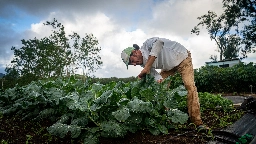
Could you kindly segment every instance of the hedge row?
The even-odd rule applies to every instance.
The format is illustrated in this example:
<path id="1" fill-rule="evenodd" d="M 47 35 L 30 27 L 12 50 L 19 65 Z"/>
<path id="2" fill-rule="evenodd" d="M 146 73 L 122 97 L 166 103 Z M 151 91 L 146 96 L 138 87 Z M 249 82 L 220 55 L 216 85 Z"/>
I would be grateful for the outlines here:
<path id="1" fill-rule="evenodd" d="M 231 67 L 223 68 L 215 66 L 203 66 L 199 69 L 195 69 L 195 83 L 199 92 L 205 92 L 216 93 L 229 92 L 234 93 L 251 92 L 251 88 L 254 93 L 255 93 L 256 87 L 256 65 L 253 65 L 253 63 L 245 64 L 241 63 Z M 177 74 L 173 76 L 171 84 L 171 88 L 173 88 L 177 86 L 178 85 L 182 84 L 182 80 L 181 75 Z"/>

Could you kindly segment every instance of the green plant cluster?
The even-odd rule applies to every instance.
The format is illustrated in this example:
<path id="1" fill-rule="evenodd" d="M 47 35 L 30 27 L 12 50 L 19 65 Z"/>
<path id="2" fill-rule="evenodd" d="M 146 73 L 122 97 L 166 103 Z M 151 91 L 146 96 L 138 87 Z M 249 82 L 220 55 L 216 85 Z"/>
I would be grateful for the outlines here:
<path id="1" fill-rule="evenodd" d="M 199 97 L 200 101 L 201 111 L 203 111 L 207 109 L 221 109 L 225 111 L 228 111 L 233 109 L 233 105 L 232 101 L 229 100 L 222 97 L 220 94 L 216 95 L 205 92 L 199 92 Z"/>
<path id="2" fill-rule="evenodd" d="M 237 144 L 249 144 L 253 138 L 253 135 L 249 134 L 244 134 L 246 135 L 241 136 L 236 143 Z"/>
<path id="3" fill-rule="evenodd" d="M 111 82 L 105 85 L 98 83 L 93 83 L 87 78 L 85 82 L 72 76 L 68 78 L 61 78 L 54 80 L 44 80 L 33 82 L 28 85 L 20 87 L 18 85 L 14 88 L 8 89 L 1 93 L 0 98 L 0 111 L 5 115 L 20 115 L 24 120 L 31 119 L 37 121 L 42 120 L 46 118 L 51 120 L 54 124 L 47 128 L 50 134 L 63 137 L 70 133 L 72 138 L 77 138 L 82 140 L 86 143 L 97 143 L 99 137 L 123 137 L 129 132 L 134 133 L 139 130 L 147 130 L 155 135 L 168 133 L 168 129 L 187 122 L 188 118 L 186 111 L 186 96 L 187 92 L 183 85 L 173 89 L 167 88 L 169 79 L 160 84 L 155 82 L 154 78 L 148 75 L 144 79 L 126 83 L 121 81 L 117 82 Z M 225 100 L 218 97 L 218 101 L 212 103 L 210 102 L 202 107 L 214 108 L 218 106 L 224 107 L 228 104 Z M 207 102 L 206 98 L 211 100 L 216 99 L 212 94 L 198 94 L 204 97 L 203 102 Z"/>
<path id="4" fill-rule="evenodd" d="M 26 86 L 21 87 L 17 86 L 1 93 L 0 98 L 0 110 L 5 115 L 9 114 L 10 115 L 15 114 L 20 115 L 24 119 L 40 120 L 45 118 L 50 119 L 55 123 L 48 128 L 49 133 L 60 137 L 64 137 L 70 132 L 72 138 L 76 138 L 83 139 L 85 143 L 96 143 L 99 137 L 122 137 L 128 132 L 135 132 L 138 130 L 149 130 L 152 134 L 157 135 L 161 133 L 167 134 L 170 127 L 177 123 L 183 124 L 187 122 L 188 116 L 186 113 L 176 109 L 178 104 L 177 100 L 186 95 L 186 90 L 182 86 L 172 90 L 167 89 L 165 83 L 159 84 L 155 82 L 153 77 L 148 76 L 144 79 L 129 83 L 119 82 L 112 82 L 106 85 L 95 83 L 91 84 L 89 80 L 85 83 L 72 77 L 68 79 L 61 79 L 46 81 L 33 82 Z M 165 110 L 166 107 L 170 110 Z"/>
<path id="5" fill-rule="evenodd" d="M 98 82 L 105 85 L 109 83 L 114 81 L 115 82 L 123 81 L 124 83 L 133 82 L 138 80 L 139 79 L 133 76 L 132 77 L 122 78 L 113 77 L 107 78 L 93 78 L 90 80 L 94 83 Z"/>
<path id="6" fill-rule="evenodd" d="M 200 111 L 203 112 L 206 110 L 221 110 L 225 112 L 229 112 L 233 110 L 234 110 L 233 104 L 231 100 L 224 98 L 219 94 L 213 94 L 206 92 L 198 92 L 198 95 L 200 103 Z M 186 97 L 182 97 L 178 100 L 178 104 L 179 103 L 177 108 L 184 112 L 187 111 L 187 104 Z"/>
<path id="7" fill-rule="evenodd" d="M 256 86 L 256 67 L 253 63 L 245 64 L 241 63 L 231 67 L 223 68 L 215 66 L 203 66 L 200 68 L 195 70 L 195 83 L 199 92 L 221 93 L 236 93 L 251 92 L 251 85 L 252 87 L 253 92 L 255 92 Z M 183 84 L 180 74 L 176 74 L 170 79 L 171 81 L 171 88 L 173 88 L 179 85 Z"/>

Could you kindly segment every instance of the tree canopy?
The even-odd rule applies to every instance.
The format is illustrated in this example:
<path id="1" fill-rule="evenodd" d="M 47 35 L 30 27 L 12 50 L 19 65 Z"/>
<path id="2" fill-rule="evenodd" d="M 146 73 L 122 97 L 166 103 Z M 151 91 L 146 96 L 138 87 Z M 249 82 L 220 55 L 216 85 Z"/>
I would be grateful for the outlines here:
<path id="1" fill-rule="evenodd" d="M 91 34 L 85 34 L 85 37 L 80 37 L 77 33 L 73 32 L 73 34 L 67 36 L 65 30 L 64 26 L 55 19 L 52 22 L 48 21 L 43 25 L 47 26 L 51 26 L 53 30 L 50 36 L 39 39 L 36 38 L 27 40 L 22 39 L 21 41 L 23 46 L 20 48 L 13 47 L 10 49 L 14 51 L 14 57 L 10 64 L 6 69 L 6 75 L 8 78 L 8 75 L 15 77 L 25 77 L 28 79 L 33 77 L 32 81 L 40 78 L 46 78 L 60 76 L 65 76 L 75 72 L 79 68 L 86 72 L 88 75 L 97 70 L 102 64 L 101 58 L 99 55 L 101 48 L 96 46 L 99 44 L 97 39 Z"/>
<path id="2" fill-rule="evenodd" d="M 213 11 L 208 11 L 208 13 L 197 18 L 201 21 L 191 30 L 191 33 L 195 33 L 195 34 L 199 35 L 200 31 L 199 26 L 206 26 L 207 31 L 210 36 L 211 40 L 213 40 L 217 43 L 218 52 L 220 52 L 220 59 L 221 61 L 223 56 L 226 59 L 228 59 L 240 56 L 242 58 L 247 58 L 248 53 L 255 52 L 256 40 L 256 0 L 222 0 L 224 12 L 219 16 Z"/>

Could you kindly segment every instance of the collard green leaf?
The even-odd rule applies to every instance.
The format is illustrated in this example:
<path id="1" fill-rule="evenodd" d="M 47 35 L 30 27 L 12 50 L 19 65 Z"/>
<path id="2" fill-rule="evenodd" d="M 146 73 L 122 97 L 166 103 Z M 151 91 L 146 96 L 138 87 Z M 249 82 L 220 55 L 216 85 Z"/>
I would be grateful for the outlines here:
<path id="1" fill-rule="evenodd" d="M 79 96 L 78 93 L 74 92 L 70 93 L 72 94 L 67 95 L 64 97 L 60 98 L 61 101 L 65 101 L 62 103 L 65 103 L 68 108 L 73 110 L 77 109 L 75 108 L 78 107 L 79 103 L 78 105 Z"/>
<path id="2" fill-rule="evenodd" d="M 98 144 L 99 140 L 97 136 L 95 136 L 92 134 L 88 134 L 86 138 L 84 140 L 84 144 Z"/>
<path id="3" fill-rule="evenodd" d="M 103 84 L 95 83 L 93 85 L 92 83 L 92 87 L 91 90 L 94 91 L 92 92 L 96 94 L 96 97 L 100 96 L 98 94 L 101 94 L 98 92 L 101 92 L 103 88 L 104 85 Z"/>
<path id="4" fill-rule="evenodd" d="M 127 119 L 130 115 L 129 109 L 125 107 L 123 107 L 123 108 L 114 112 L 112 112 L 112 114 L 118 121 L 123 122 Z"/>
<path id="5" fill-rule="evenodd" d="M 140 126 L 137 124 L 130 124 L 126 125 L 127 127 L 127 131 L 134 133 L 140 129 Z"/>
<path id="6" fill-rule="evenodd" d="M 143 118 L 143 114 L 139 113 L 130 112 L 130 116 L 127 118 L 126 123 L 131 124 L 140 124 L 142 122 Z"/>
<path id="7" fill-rule="evenodd" d="M 43 119 L 49 117 L 50 117 L 56 114 L 58 112 L 56 110 L 52 108 L 50 108 L 42 110 L 39 114 L 35 119 Z"/>
<path id="8" fill-rule="evenodd" d="M 146 100 L 144 101 L 149 101 L 154 100 L 154 93 L 152 87 L 148 87 L 148 88 L 143 89 L 139 91 L 139 92 L 141 99 Z"/>
<path id="9" fill-rule="evenodd" d="M 104 92 L 101 96 L 97 98 L 94 102 L 98 104 L 103 104 L 107 103 L 109 97 L 113 96 L 111 95 L 113 94 L 111 90 L 107 90 L 109 91 Z"/>
<path id="10" fill-rule="evenodd" d="M 71 123 L 71 125 L 75 125 L 79 126 L 84 127 L 87 125 L 89 120 L 88 119 L 85 115 L 84 117 L 77 118 L 72 120 Z"/>
<path id="11" fill-rule="evenodd" d="M 171 91 L 168 91 L 167 94 L 166 99 L 163 104 L 166 108 L 169 108 L 174 109 L 178 107 L 179 106 L 179 102 L 181 102 L 187 94 L 187 92 L 184 86 L 182 85 L 176 88 Z"/>
<path id="12" fill-rule="evenodd" d="M 130 100 L 126 98 L 121 98 L 117 103 L 118 106 L 126 106 L 127 104 Z"/>
<path id="13" fill-rule="evenodd" d="M 76 138 L 80 135 L 81 131 L 81 128 L 76 125 L 70 125 L 58 123 L 56 123 L 51 126 L 47 128 L 48 132 L 51 134 L 58 136 L 62 138 L 64 138 L 66 134 L 70 131 L 71 132 L 71 136 L 72 138 Z"/>
<path id="14" fill-rule="evenodd" d="M 170 98 L 169 98 L 165 101 L 164 101 L 163 105 L 167 108 L 171 108 L 172 109 L 177 107 L 178 106 L 178 102 L 174 100 L 176 99 L 172 98 L 174 97 Z"/>
<path id="15" fill-rule="evenodd" d="M 168 129 L 163 125 L 158 125 L 158 129 L 159 129 L 161 133 L 166 134 L 168 134 Z"/>
<path id="16" fill-rule="evenodd" d="M 67 123 L 67 121 L 71 118 L 69 117 L 73 114 L 65 114 L 61 116 L 60 119 L 56 122 L 59 123 L 63 123 L 61 124 Z"/>
<path id="17" fill-rule="evenodd" d="M 93 99 L 94 101 L 95 96 L 94 98 L 94 94 L 93 91 L 86 91 L 85 93 L 80 95 L 80 97 L 81 99 L 79 100 L 83 101 L 87 101 L 88 103 L 92 101 Z"/>
<path id="18" fill-rule="evenodd" d="M 175 123 L 179 123 L 183 124 L 187 122 L 188 118 L 189 118 L 187 114 L 177 109 L 171 109 L 167 111 L 167 115 L 171 120 L 171 121 Z"/>
<path id="19" fill-rule="evenodd" d="M 145 124 L 151 126 L 155 124 L 156 123 L 155 119 L 148 117 L 146 117 L 145 120 Z"/>
<path id="20" fill-rule="evenodd" d="M 53 88 L 51 88 L 47 91 L 43 91 L 45 92 L 48 99 L 49 100 L 53 102 L 57 105 L 59 105 L 59 101 L 60 99 L 63 95 L 63 91 L 61 89 L 52 87 Z"/>
<path id="21" fill-rule="evenodd" d="M 153 106 L 151 102 L 145 102 L 137 98 L 134 98 L 133 100 L 127 103 L 127 108 L 128 108 L 133 112 L 139 112 L 143 113 L 150 112 L 152 110 Z"/>
<path id="22" fill-rule="evenodd" d="M 119 123 L 112 121 L 105 121 L 101 123 L 101 128 L 102 130 L 101 135 L 104 137 L 120 137 L 125 135 L 127 131 L 127 128 L 123 125 L 122 125 Z"/>
<path id="23" fill-rule="evenodd" d="M 139 90 L 140 92 L 140 88 L 136 86 L 132 86 L 131 91 L 131 98 L 136 97 L 140 97 Z"/>
<path id="24" fill-rule="evenodd" d="M 70 125 L 69 124 L 68 129 L 71 133 L 71 138 L 75 138 L 79 137 L 79 136 L 81 133 L 81 128 L 76 125 Z"/>
<path id="25" fill-rule="evenodd" d="M 53 135 L 55 135 L 59 137 L 64 138 L 65 136 L 68 132 L 68 125 L 66 124 L 56 123 L 51 126 L 47 128 L 48 132 Z"/>
<path id="26" fill-rule="evenodd" d="M 95 104 L 93 104 L 90 108 L 90 110 L 94 112 L 101 108 L 101 105 Z"/>
<path id="27" fill-rule="evenodd" d="M 39 109 L 33 109 L 35 110 L 25 113 L 23 110 L 23 114 L 21 115 L 23 115 L 22 120 L 30 120 L 35 117 L 37 117 L 40 111 Z M 21 111 L 22 111 L 22 110 L 21 109 Z"/>
<path id="28" fill-rule="evenodd" d="M 150 133 L 154 135 L 159 135 L 161 133 L 159 129 L 159 128 L 158 128 L 153 127 L 149 128 Z"/>

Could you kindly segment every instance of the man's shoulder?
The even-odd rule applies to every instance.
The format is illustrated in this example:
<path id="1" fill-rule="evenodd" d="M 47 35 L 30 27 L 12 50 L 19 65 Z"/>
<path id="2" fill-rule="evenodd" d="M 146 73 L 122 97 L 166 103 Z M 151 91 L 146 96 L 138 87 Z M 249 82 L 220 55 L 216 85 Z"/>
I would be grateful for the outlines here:
<path id="1" fill-rule="evenodd" d="M 147 43 L 151 43 L 159 39 L 159 37 L 150 37 L 152 38 L 148 38 L 145 42 Z"/>

